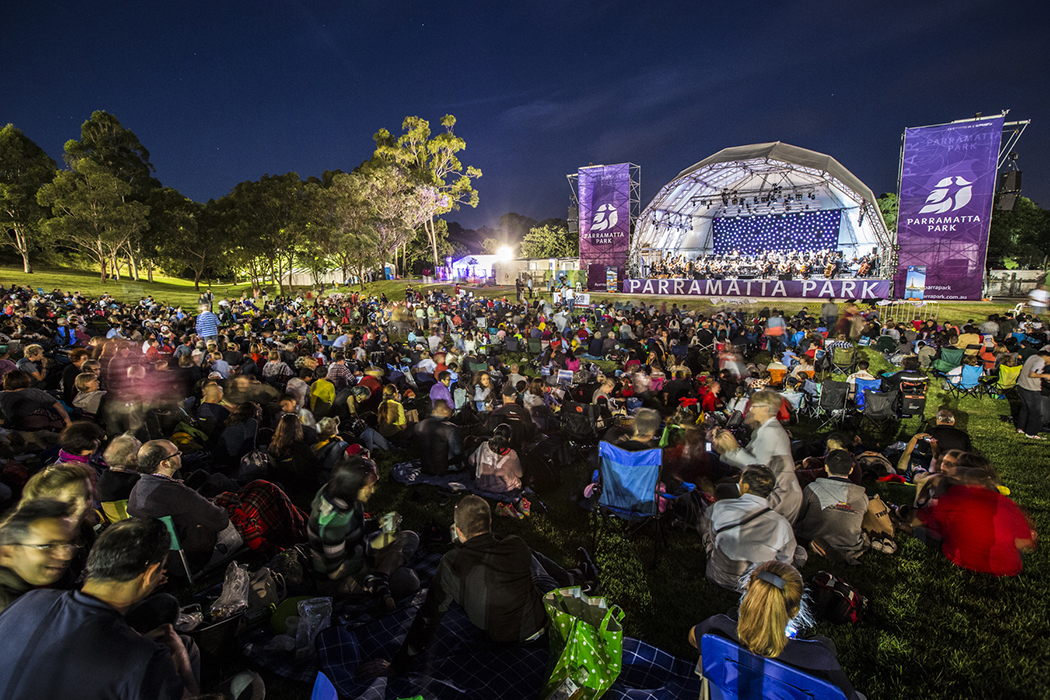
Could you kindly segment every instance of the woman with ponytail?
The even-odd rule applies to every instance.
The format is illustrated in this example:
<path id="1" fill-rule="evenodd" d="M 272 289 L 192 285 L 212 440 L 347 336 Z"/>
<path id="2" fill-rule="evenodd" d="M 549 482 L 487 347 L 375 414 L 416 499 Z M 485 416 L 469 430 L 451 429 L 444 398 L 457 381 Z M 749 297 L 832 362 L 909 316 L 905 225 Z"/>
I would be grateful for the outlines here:
<path id="1" fill-rule="evenodd" d="M 716 615 L 693 627 L 689 633 L 689 642 L 698 649 L 703 635 L 711 634 L 733 641 L 754 654 L 774 659 L 838 686 L 850 700 L 863 700 L 864 696 L 856 692 L 836 659 L 836 651 L 832 640 L 820 636 L 804 639 L 795 638 L 796 633 L 810 623 L 804 600 L 805 586 L 800 573 L 790 564 L 770 560 L 756 566 L 742 579 L 746 588 L 738 609 L 727 615 Z"/>

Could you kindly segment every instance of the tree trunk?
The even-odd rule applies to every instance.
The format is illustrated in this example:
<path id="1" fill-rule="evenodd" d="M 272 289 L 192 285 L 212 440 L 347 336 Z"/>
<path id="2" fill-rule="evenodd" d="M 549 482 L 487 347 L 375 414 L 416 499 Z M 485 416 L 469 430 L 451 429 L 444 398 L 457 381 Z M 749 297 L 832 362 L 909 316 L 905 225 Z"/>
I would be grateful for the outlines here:
<path id="1" fill-rule="evenodd" d="M 24 270 L 25 274 L 32 274 L 33 272 L 28 253 L 26 250 L 21 252 L 23 258 Z"/>
<path id="2" fill-rule="evenodd" d="M 117 258 L 115 253 L 111 253 L 110 258 L 110 265 L 112 269 L 112 276 L 115 281 L 120 281 L 120 269 Z"/>
<path id="3" fill-rule="evenodd" d="M 129 253 L 128 261 L 129 259 L 130 272 L 129 276 L 132 277 L 136 281 L 140 281 L 140 277 L 134 255 Z"/>
<path id="4" fill-rule="evenodd" d="M 195 270 L 194 285 L 195 283 L 195 290 L 199 293 L 200 280 L 203 270 Z"/>
<path id="5" fill-rule="evenodd" d="M 152 257 L 147 260 L 147 278 L 150 283 L 154 282 L 153 275 L 153 266 Z"/>
<path id="6" fill-rule="evenodd" d="M 432 248 L 433 260 L 434 265 L 432 273 L 436 278 L 437 275 L 437 270 L 439 266 L 438 261 L 438 256 L 436 242 L 436 233 L 433 216 L 423 225 L 426 231 Z"/>

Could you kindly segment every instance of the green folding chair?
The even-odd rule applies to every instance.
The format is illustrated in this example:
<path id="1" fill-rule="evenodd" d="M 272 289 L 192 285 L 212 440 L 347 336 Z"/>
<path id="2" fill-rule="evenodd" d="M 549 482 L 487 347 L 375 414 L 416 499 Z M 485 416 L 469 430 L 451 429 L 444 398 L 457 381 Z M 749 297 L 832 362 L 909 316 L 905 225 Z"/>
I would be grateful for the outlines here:
<path id="1" fill-rule="evenodd" d="M 168 530 L 171 538 L 171 551 L 177 552 L 179 556 L 188 582 L 192 584 L 195 577 L 189 565 L 187 558 L 183 549 L 171 516 L 163 516 L 158 519 L 164 523 Z"/>

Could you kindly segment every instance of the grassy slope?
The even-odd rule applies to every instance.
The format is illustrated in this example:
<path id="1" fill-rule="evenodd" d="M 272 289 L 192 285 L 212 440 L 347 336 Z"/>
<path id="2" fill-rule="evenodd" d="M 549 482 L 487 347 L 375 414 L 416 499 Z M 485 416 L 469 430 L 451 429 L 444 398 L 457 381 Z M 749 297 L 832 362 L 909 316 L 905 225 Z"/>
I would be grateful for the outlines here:
<path id="1" fill-rule="evenodd" d="M 868 554 L 859 566 L 837 571 L 867 594 L 871 601 L 870 615 L 862 624 L 848 627 L 821 626 L 817 631 L 834 639 L 840 660 L 857 687 L 871 698 L 915 697 L 948 698 L 994 697 L 1045 698 L 1050 677 L 1050 565 L 1042 551 L 1027 557 L 1023 576 L 1001 580 L 960 570 L 906 535 L 901 537 L 897 555 Z M 686 657 L 696 653 L 685 642 L 689 626 L 734 606 L 736 596 L 705 582 L 703 550 L 695 536 L 672 532 L 655 568 L 647 566 L 652 553 L 648 539 L 628 545 L 604 531 L 597 538 L 596 556 L 604 574 L 607 597 L 627 611 L 627 632 Z M 1017 502 L 1030 513 L 1043 533 L 1050 527 L 1050 499 L 1044 490 L 1050 461 L 1046 444 L 1018 438 L 1011 425 L 998 420 L 1010 410 L 1007 401 L 985 398 L 948 399 L 938 386 L 932 387 L 926 413 L 930 417 L 941 404 L 951 406 L 973 438 L 976 449 L 992 459 Z M 571 501 L 571 491 L 587 477 L 585 467 L 567 464 L 567 486 L 544 499 L 548 512 L 534 504 L 534 515 L 522 522 L 499 520 L 496 531 L 519 534 L 538 549 L 571 566 L 578 546 L 593 548 L 594 522 Z M 96 274 L 55 269 L 26 276 L 18 269 L 0 268 L 0 282 L 77 290 L 93 296 L 106 291 L 128 301 L 148 293 L 169 303 L 194 304 L 198 296 L 190 282 L 166 279 L 154 284 L 120 281 L 101 285 Z M 451 521 L 453 502 L 429 487 L 406 489 L 384 478 L 371 507 L 376 513 L 395 508 L 405 516 L 406 527 L 419 527 L 431 520 L 445 527 Z M 1005 303 L 983 304 L 943 303 L 941 319 L 959 322 L 1013 306 Z M 310 692 L 295 684 L 271 677 L 271 696 L 289 698 L 308 697 Z M 878 436 L 882 445 L 917 432 L 919 419 L 906 420 L 896 435 Z M 371 284 L 368 290 L 401 296 L 402 281 Z M 904 503 L 907 490 L 883 488 L 884 499 Z M 802 572 L 807 576 L 825 567 L 815 560 Z M 798 437 L 810 436 L 805 425 L 792 427 Z M 875 355 L 872 369 L 887 369 L 885 361 Z M 706 302 L 688 301 L 689 308 L 712 308 Z M 483 290 L 484 295 L 503 296 L 507 289 Z M 784 303 L 777 306 L 793 311 L 803 304 Z M 227 287 L 212 287 L 217 294 L 227 294 Z M 230 288 L 228 294 L 239 294 L 242 288 Z"/>
<path id="2" fill-rule="evenodd" d="M 821 569 L 832 570 L 861 589 L 870 599 L 870 614 L 860 625 L 841 627 L 821 625 L 815 630 L 836 642 L 839 659 L 858 689 L 874 698 L 1044 697 L 1050 678 L 1050 582 L 1050 566 L 1041 551 L 1027 557 L 1024 575 L 1004 580 L 959 569 L 908 535 L 901 535 L 896 555 L 867 554 L 857 567 L 835 567 L 815 558 L 802 572 L 808 578 Z M 627 611 L 627 632 L 688 658 L 695 654 L 685 640 L 690 626 L 736 605 L 736 596 L 705 581 L 703 549 L 696 536 L 672 531 L 654 569 L 650 567 L 651 542 L 644 538 L 627 545 L 604 529 L 597 537 L 596 553 L 607 597 Z M 1050 527 L 1050 499 L 1045 494 L 1045 478 L 1050 462 L 1045 444 L 1018 438 L 1011 424 L 998 420 L 1010 410 L 1007 400 L 949 398 L 937 385 L 931 389 L 925 416 L 932 416 L 941 406 L 950 406 L 973 438 L 975 449 L 991 458 L 1019 504 L 1033 516 L 1041 532 Z M 548 512 L 534 506 L 535 514 L 522 522 L 497 519 L 497 532 L 520 534 L 536 548 L 571 566 L 578 546 L 594 547 L 594 522 L 572 502 L 570 491 L 586 477 L 586 468 L 579 463 L 569 467 L 568 486 L 544 499 Z M 454 502 L 427 487 L 408 489 L 383 481 L 374 501 L 376 513 L 395 508 L 416 525 L 432 521 L 445 526 L 451 521 Z M 884 436 L 863 432 L 866 441 L 883 446 L 918 432 L 921 420 L 912 417 Z M 879 487 L 885 501 L 904 503 L 913 492 L 907 487 Z M 797 438 L 812 437 L 811 425 L 792 426 Z M 870 352 L 873 369 L 890 369 L 882 357 Z"/>

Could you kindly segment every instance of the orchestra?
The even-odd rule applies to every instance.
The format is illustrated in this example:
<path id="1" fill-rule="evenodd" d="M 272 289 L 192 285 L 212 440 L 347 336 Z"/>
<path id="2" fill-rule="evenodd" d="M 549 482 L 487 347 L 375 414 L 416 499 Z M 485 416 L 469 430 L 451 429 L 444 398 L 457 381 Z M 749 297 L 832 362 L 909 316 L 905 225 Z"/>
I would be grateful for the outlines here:
<path id="1" fill-rule="evenodd" d="M 738 251 L 721 254 L 702 254 L 696 257 L 670 251 L 665 252 L 664 256 L 650 263 L 644 271 L 648 278 L 701 279 L 745 279 L 754 278 L 777 279 L 806 279 L 815 278 L 830 279 L 879 277 L 880 261 L 875 253 L 847 259 L 843 251 L 828 250 L 810 251 L 786 250 L 768 250 L 758 254 L 743 254 Z"/>

